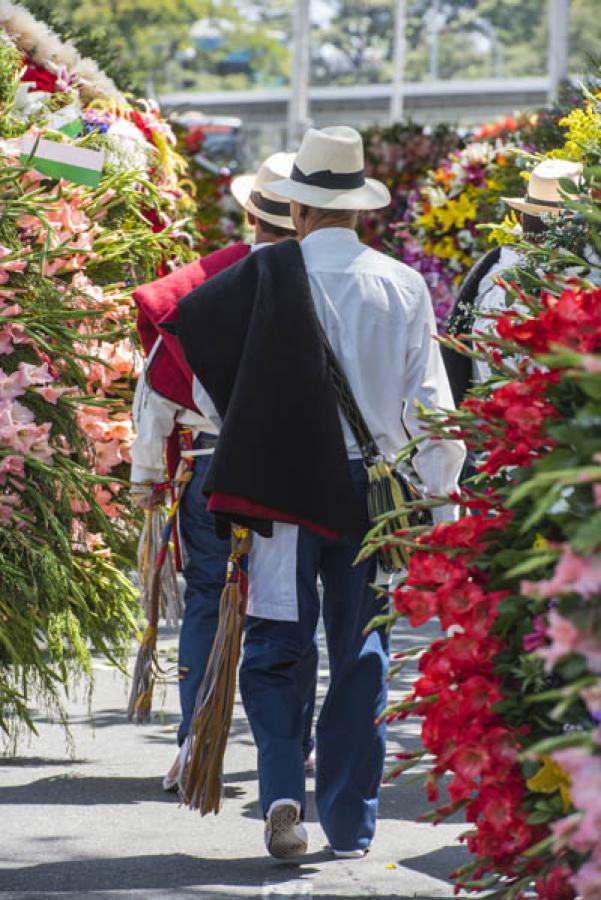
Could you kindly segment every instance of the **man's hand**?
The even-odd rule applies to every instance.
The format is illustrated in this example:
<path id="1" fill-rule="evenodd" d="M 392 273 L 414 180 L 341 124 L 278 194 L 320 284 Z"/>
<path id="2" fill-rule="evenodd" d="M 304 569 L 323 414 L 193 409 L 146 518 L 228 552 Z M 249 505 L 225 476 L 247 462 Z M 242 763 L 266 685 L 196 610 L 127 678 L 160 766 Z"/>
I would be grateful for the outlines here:
<path id="1" fill-rule="evenodd" d="M 131 489 L 132 498 L 136 506 L 141 509 L 148 510 L 152 510 L 160 506 L 164 505 L 166 497 L 166 489 L 155 490 L 152 484 L 141 484 L 133 483 Z"/>

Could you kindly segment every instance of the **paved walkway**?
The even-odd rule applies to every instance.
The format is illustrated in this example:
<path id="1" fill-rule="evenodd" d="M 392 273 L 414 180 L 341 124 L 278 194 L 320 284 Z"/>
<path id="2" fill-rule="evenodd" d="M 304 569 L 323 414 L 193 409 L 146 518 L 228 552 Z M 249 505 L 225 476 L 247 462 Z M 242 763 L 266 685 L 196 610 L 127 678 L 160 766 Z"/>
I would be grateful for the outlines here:
<path id="1" fill-rule="evenodd" d="M 17 759 L 0 759 L 0 900 L 90 898 L 198 898 L 273 898 L 325 900 L 329 898 L 451 898 L 447 874 L 467 857 L 456 841 L 461 824 L 415 824 L 415 817 L 426 808 L 421 786 L 407 776 L 383 788 L 379 828 L 371 854 L 361 861 L 333 861 L 323 849 L 325 840 L 317 822 L 309 783 L 308 826 L 311 846 L 301 865 L 281 864 L 265 855 L 257 798 L 254 746 L 241 705 L 237 703 L 226 764 L 226 800 L 221 815 L 204 819 L 179 807 L 176 797 L 162 794 L 159 780 L 174 756 L 178 690 L 173 683 L 157 694 L 152 724 L 134 727 L 125 718 L 128 687 L 124 677 L 98 660 L 95 688 L 89 709 L 83 696 L 69 700 L 73 746 L 71 756 L 61 728 L 40 714 L 36 718 L 40 736 L 23 746 Z M 389 753 L 416 746 L 416 724 L 411 722 L 390 729 Z M 175 658 L 176 636 L 172 631 L 161 642 L 164 657 Z M 396 633 L 395 645 L 413 645 L 422 639 L 412 631 Z M 395 684 L 395 694 L 413 678 L 411 671 Z M 320 673 L 320 695 L 328 684 L 326 669 Z"/>

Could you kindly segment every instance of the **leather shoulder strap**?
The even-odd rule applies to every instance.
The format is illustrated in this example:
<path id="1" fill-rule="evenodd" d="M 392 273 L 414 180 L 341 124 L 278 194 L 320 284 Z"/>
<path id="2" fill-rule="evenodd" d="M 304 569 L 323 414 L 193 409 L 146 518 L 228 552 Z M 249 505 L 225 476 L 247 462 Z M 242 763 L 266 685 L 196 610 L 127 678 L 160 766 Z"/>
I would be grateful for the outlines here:
<path id="1" fill-rule="evenodd" d="M 339 406 L 343 413 L 361 451 L 364 460 L 369 466 L 381 454 L 362 413 L 358 406 L 348 379 L 328 339 L 323 326 L 319 322 L 321 335 L 330 377 Z"/>

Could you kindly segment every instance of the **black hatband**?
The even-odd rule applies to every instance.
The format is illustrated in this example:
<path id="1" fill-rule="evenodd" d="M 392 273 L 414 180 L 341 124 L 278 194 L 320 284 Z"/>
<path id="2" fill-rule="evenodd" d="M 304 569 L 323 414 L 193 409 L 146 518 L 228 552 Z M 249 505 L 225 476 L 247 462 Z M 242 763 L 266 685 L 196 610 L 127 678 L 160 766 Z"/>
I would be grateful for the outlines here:
<path id="1" fill-rule="evenodd" d="M 348 173 L 339 173 L 326 170 L 305 174 L 294 163 L 290 178 L 296 182 L 316 187 L 327 189 L 354 189 L 364 186 L 365 182 L 364 170 Z"/>
<path id="2" fill-rule="evenodd" d="M 526 195 L 526 202 L 537 205 L 542 206 L 553 208 L 560 208 L 563 204 L 559 201 L 548 201 L 531 197 L 530 195 Z"/>
<path id="3" fill-rule="evenodd" d="M 265 197 L 257 191 L 252 191 L 250 195 L 250 199 L 256 208 L 266 213 L 277 216 L 290 217 L 290 206 L 289 202 L 283 202 L 275 201 Z"/>

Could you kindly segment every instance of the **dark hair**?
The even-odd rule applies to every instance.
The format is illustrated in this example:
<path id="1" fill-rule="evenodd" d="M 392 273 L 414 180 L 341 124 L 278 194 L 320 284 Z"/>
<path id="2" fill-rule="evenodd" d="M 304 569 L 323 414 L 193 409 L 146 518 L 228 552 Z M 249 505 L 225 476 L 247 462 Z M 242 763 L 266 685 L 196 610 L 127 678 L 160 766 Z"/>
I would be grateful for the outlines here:
<path id="1" fill-rule="evenodd" d="M 275 225 L 255 216 L 256 221 L 264 232 L 271 234 L 277 237 L 296 237 L 297 233 L 296 230 Z"/>
<path id="2" fill-rule="evenodd" d="M 540 235 L 545 233 L 548 229 L 548 227 L 539 216 L 527 213 L 522 213 L 522 226 L 524 234 Z"/>

